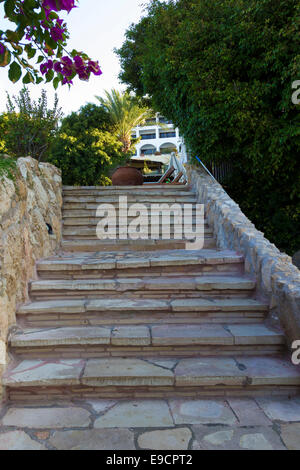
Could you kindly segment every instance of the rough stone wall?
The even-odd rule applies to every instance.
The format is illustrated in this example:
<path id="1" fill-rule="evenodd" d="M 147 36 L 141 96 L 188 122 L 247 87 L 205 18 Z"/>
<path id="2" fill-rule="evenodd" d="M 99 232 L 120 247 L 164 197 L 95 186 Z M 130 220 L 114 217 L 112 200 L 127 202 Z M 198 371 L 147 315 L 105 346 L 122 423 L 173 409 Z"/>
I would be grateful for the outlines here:
<path id="1" fill-rule="evenodd" d="M 263 233 L 257 230 L 254 225 L 243 213 L 238 205 L 232 200 L 219 183 L 203 171 L 190 165 L 186 165 L 190 182 L 198 194 L 199 202 L 205 204 L 206 215 L 216 237 L 218 247 L 233 249 L 243 254 L 245 258 L 245 267 L 246 273 L 256 278 L 258 295 L 269 301 L 270 307 L 270 319 L 280 322 L 286 334 L 290 347 L 294 340 L 300 339 L 300 272 L 292 263 L 291 257 L 279 251 L 277 247 L 265 238 Z"/>
<path id="2" fill-rule="evenodd" d="M 1 367 L 4 368 L 6 357 L 6 342 L 9 329 L 16 321 L 15 313 L 17 305 L 26 301 L 28 297 L 27 286 L 29 280 L 35 278 L 35 262 L 40 258 L 48 256 L 57 250 L 61 241 L 61 224 L 62 184 L 60 171 L 52 165 L 45 163 L 39 163 L 30 157 L 17 159 L 17 175 L 15 181 L 4 177 L 0 179 L 0 379 L 1 377 Z M 49 235 L 46 223 L 50 224 L 53 230 L 53 235 Z"/>

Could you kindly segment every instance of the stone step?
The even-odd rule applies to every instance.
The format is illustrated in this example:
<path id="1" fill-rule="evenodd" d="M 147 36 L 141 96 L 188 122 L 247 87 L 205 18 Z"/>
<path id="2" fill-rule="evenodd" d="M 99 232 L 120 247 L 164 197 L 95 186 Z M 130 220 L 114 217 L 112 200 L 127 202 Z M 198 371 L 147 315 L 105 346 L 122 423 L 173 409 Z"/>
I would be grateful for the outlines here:
<path id="1" fill-rule="evenodd" d="M 127 398 L 167 396 L 176 396 L 176 392 L 191 397 L 195 396 L 221 394 L 226 395 L 241 392 L 241 394 L 270 393 L 270 389 L 285 393 L 290 393 L 291 389 L 295 391 L 299 390 L 300 382 L 300 367 L 292 364 L 288 358 L 282 357 L 275 357 L 236 355 L 232 357 L 219 357 L 213 356 L 205 357 L 181 358 L 174 357 L 169 362 L 161 357 L 147 358 L 121 358 L 117 357 L 90 359 L 77 358 L 69 359 L 25 359 L 11 365 L 6 371 L 3 378 L 9 400 L 29 400 L 33 402 L 41 397 L 49 400 L 51 396 L 57 398 L 79 398 L 88 397 L 111 398 L 120 397 Z"/>
<path id="2" fill-rule="evenodd" d="M 65 224 L 66 219 L 76 219 L 76 224 L 78 219 L 84 219 L 84 221 L 92 219 L 98 224 L 100 217 L 96 217 L 96 209 L 94 208 L 92 209 L 64 209 L 62 213 L 63 221 Z M 179 209 L 175 211 L 170 213 L 170 220 L 173 221 L 174 215 L 176 216 L 184 214 L 188 216 L 192 216 L 195 220 L 196 212 L 196 207 L 194 206 L 190 208 Z M 126 220 L 130 221 L 136 218 L 136 216 L 131 216 L 128 214 L 127 220 L 121 211 L 119 215 L 119 209 L 116 205 L 115 210 L 118 222 L 124 223 Z M 154 216 L 160 216 L 160 219 L 162 219 L 162 211 L 156 210 L 149 211 L 150 207 L 149 205 L 146 211 L 141 211 L 141 215 L 148 216 L 150 220 L 151 214 Z M 163 214 L 163 219 L 169 214 L 164 211 Z M 204 219 L 204 223 L 207 223 L 207 219 Z"/>
<path id="3" fill-rule="evenodd" d="M 23 357 L 74 357 L 94 357 L 138 355 L 146 356 L 161 354 L 173 356 L 174 354 L 187 356 L 204 355 L 230 355 L 235 353 L 258 354 L 262 353 L 269 354 L 281 352 L 285 341 L 284 335 L 260 324 L 246 325 L 198 324 L 174 325 L 170 324 L 158 325 L 149 324 L 145 325 L 111 325 L 104 327 L 88 326 L 35 329 L 29 328 L 17 332 L 11 336 L 10 341 L 11 352 Z"/>
<path id="4" fill-rule="evenodd" d="M 63 227 L 70 227 L 68 226 L 75 227 L 81 226 L 88 227 L 95 227 L 103 219 L 99 217 L 98 218 L 92 217 L 66 217 L 63 221 Z M 117 226 L 127 226 L 131 221 L 136 219 L 136 217 L 117 217 Z M 170 225 L 173 227 L 178 225 L 178 221 L 174 221 L 174 217 L 170 217 L 170 223 L 164 218 L 160 218 L 159 225 L 162 226 L 166 226 Z M 149 216 L 149 220 L 145 220 L 142 225 L 147 226 L 151 226 L 151 219 Z M 195 226 L 196 222 L 196 218 L 192 218 L 191 223 L 185 225 L 191 226 Z M 116 219 L 107 217 L 107 222 L 113 223 Z M 203 224 L 206 229 L 210 227 L 205 219 Z"/>
<path id="5" fill-rule="evenodd" d="M 197 204 L 197 199 L 196 194 L 188 192 L 178 193 L 176 195 L 172 194 L 159 194 L 152 192 L 145 193 L 143 192 L 139 194 L 129 192 L 123 195 L 119 194 L 114 194 L 92 195 L 91 196 L 89 192 L 87 195 L 64 195 L 63 200 L 64 204 L 75 203 L 82 203 L 80 204 L 89 203 L 97 204 L 106 203 L 119 203 L 119 198 L 122 197 L 122 198 L 126 197 L 129 204 L 130 203 L 142 203 L 146 202 L 151 203 L 153 202 L 158 203 L 168 202 L 174 204 L 179 203 L 181 204 L 190 201 Z"/>
<path id="6" fill-rule="evenodd" d="M 172 238 L 173 240 L 175 234 L 180 234 L 181 238 L 183 237 L 188 239 L 195 237 L 195 228 L 185 227 L 171 227 L 167 228 L 165 225 L 164 227 L 152 228 L 148 226 L 138 226 L 138 232 L 151 237 L 152 230 L 156 235 L 156 233 L 161 237 L 164 235 Z M 83 239 L 98 240 L 96 229 L 96 227 L 74 227 L 66 228 L 66 226 L 63 230 L 64 239 L 74 239 L 74 238 L 79 240 Z M 213 238 L 213 233 L 211 229 L 206 229 L 202 228 L 200 233 L 200 227 L 198 230 L 198 236 L 203 233 L 205 237 L 209 238 Z M 120 231 L 120 227 L 116 226 L 116 233 L 118 237 Z M 121 227 L 121 233 L 124 233 L 124 228 Z"/>
<path id="7" fill-rule="evenodd" d="M 237 323 L 257 323 L 263 321 L 268 310 L 268 305 L 262 302 L 253 299 L 245 298 L 216 299 L 212 298 L 176 299 L 177 300 L 149 298 L 145 299 L 123 298 L 103 298 L 94 299 L 73 299 L 64 300 L 60 299 L 43 301 L 35 301 L 20 307 L 17 312 L 18 323 L 34 326 L 87 325 L 99 325 L 126 324 L 140 325 L 153 323 L 168 324 L 209 323 L 220 323 L 224 324 Z"/>
<path id="8" fill-rule="evenodd" d="M 154 240 L 150 239 L 144 240 L 141 239 L 135 240 L 130 239 L 126 240 L 122 240 L 118 239 L 114 240 L 82 239 L 81 240 L 75 239 L 62 239 L 62 250 L 66 252 L 95 252 L 124 251 L 147 251 L 173 249 L 173 250 L 180 249 L 185 249 L 188 240 L 183 239 L 179 240 L 174 239 L 162 239 Z M 203 249 L 211 249 L 216 247 L 216 243 L 214 237 L 205 237 Z"/>
<path id="9" fill-rule="evenodd" d="M 127 293 L 141 295 L 151 296 L 156 293 L 164 294 L 167 293 L 173 298 L 185 296 L 188 294 L 198 297 L 202 294 L 209 295 L 224 295 L 245 293 L 249 295 L 253 292 L 256 284 L 253 280 L 240 276 L 203 275 L 198 277 L 165 277 L 127 278 L 64 280 L 44 280 L 32 281 L 29 286 L 30 296 L 34 298 L 53 297 L 53 295 L 57 296 L 61 298 L 66 296 L 81 297 L 94 297 L 102 294 L 107 295 L 122 296 Z"/>
<path id="10" fill-rule="evenodd" d="M 112 195 L 126 195 L 130 192 L 138 196 L 141 195 L 153 194 L 166 195 L 171 195 L 175 197 L 179 194 L 193 193 L 191 189 L 188 185 L 162 185 L 149 184 L 141 186 L 105 186 L 107 187 L 99 186 L 63 186 L 63 196 L 84 195 L 95 195 L 97 196 L 114 194 Z"/>
<path id="11" fill-rule="evenodd" d="M 172 251 L 166 250 L 166 251 L 143 253 L 136 253 L 132 254 L 127 252 L 108 253 L 101 256 L 86 254 L 78 254 L 76 257 L 67 255 L 54 257 L 37 262 L 37 272 L 41 278 L 63 279 L 70 278 L 82 278 L 116 276 L 133 275 L 146 276 L 150 276 L 154 273 L 161 274 L 165 273 L 177 275 L 183 272 L 189 274 L 208 272 L 213 273 L 243 272 L 243 257 L 235 252 L 227 250 L 220 251 L 214 250 L 203 250 L 199 251 L 183 250 L 178 250 Z"/>

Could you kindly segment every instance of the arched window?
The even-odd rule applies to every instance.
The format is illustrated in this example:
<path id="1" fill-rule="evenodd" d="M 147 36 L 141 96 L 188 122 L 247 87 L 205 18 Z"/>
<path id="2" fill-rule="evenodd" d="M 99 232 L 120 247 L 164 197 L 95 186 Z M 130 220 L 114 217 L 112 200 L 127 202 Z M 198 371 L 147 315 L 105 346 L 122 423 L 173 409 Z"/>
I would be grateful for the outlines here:
<path id="1" fill-rule="evenodd" d="M 145 145 L 141 147 L 140 152 L 141 155 L 154 155 L 156 151 L 156 147 L 152 145 Z"/>
<path id="2" fill-rule="evenodd" d="M 163 154 L 168 154 L 173 152 L 177 153 L 177 147 L 172 143 L 165 143 L 160 146 L 160 153 Z"/>

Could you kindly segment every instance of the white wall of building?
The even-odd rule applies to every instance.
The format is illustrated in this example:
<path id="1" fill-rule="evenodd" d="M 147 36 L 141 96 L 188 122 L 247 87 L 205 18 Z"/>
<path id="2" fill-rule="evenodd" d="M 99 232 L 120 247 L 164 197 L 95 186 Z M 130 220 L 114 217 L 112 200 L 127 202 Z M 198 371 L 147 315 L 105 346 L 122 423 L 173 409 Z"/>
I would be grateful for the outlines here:
<path id="1" fill-rule="evenodd" d="M 164 149 L 172 146 L 176 148 L 178 153 L 183 140 L 179 134 L 179 129 L 174 127 L 172 123 L 168 122 L 163 122 L 159 126 L 159 122 L 165 119 L 157 114 L 152 123 L 145 122 L 145 125 L 134 128 L 132 135 L 137 138 L 141 137 L 140 142 L 136 146 L 136 152 L 135 156 L 141 157 L 144 153 L 146 155 L 152 152 L 152 154 L 158 152 L 164 155 Z M 169 137 L 167 133 L 172 133 Z M 150 136 L 146 138 L 142 136 Z"/>

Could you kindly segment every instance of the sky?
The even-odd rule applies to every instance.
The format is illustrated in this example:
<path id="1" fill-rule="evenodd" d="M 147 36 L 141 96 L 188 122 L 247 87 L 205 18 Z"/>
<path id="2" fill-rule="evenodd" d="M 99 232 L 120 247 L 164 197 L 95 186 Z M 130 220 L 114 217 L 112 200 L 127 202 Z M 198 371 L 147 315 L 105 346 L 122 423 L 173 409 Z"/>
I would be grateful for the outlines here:
<path id="1" fill-rule="evenodd" d="M 88 102 L 97 102 L 95 95 L 103 95 L 105 89 L 118 88 L 123 90 L 124 86 L 119 83 L 118 76 L 120 69 L 118 57 L 114 54 L 113 49 L 122 46 L 126 29 L 133 23 L 138 22 L 142 15 L 148 0 L 80 0 L 79 7 L 71 11 L 69 15 L 61 14 L 60 16 L 66 18 L 70 37 L 67 48 L 70 52 L 73 48 L 85 52 L 94 60 L 98 60 L 103 73 L 100 77 L 92 75 L 89 82 L 80 81 L 78 77 L 74 79 L 74 85 L 69 89 L 67 85 L 57 88 L 59 103 L 65 116 L 72 111 L 77 111 L 80 107 Z M 8 68 L 0 68 L 0 112 L 6 111 L 6 91 L 11 95 L 16 95 L 22 87 L 22 81 L 12 85 L 7 76 Z M 41 83 L 40 85 L 28 85 L 32 96 L 35 100 L 39 97 L 42 89 L 46 88 L 50 107 L 52 105 L 55 92 L 52 84 Z M 0 29 L 6 29 L 3 17 L 3 7 L 0 6 Z"/>

